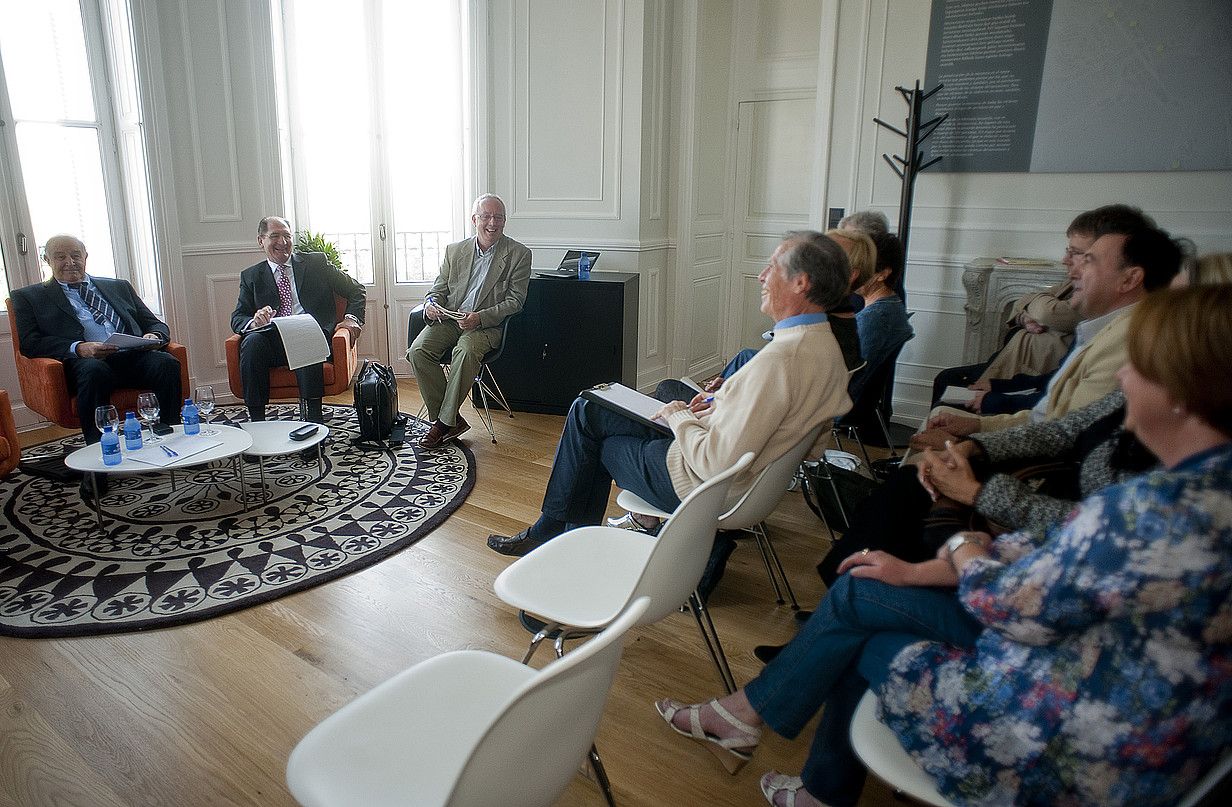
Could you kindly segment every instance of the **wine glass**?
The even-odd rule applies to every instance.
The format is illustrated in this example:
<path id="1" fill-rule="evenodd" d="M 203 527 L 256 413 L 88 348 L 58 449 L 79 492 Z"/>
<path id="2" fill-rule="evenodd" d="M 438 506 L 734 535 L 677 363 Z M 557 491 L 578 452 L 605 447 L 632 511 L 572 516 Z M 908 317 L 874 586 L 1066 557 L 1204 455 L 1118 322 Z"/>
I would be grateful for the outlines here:
<path id="1" fill-rule="evenodd" d="M 114 431 L 118 434 L 119 426 L 119 415 L 116 407 L 112 405 L 104 405 L 96 407 L 94 415 L 94 422 L 100 434 L 105 431 L 105 427 L 110 425 Z"/>
<path id="2" fill-rule="evenodd" d="M 160 406 L 157 397 L 154 393 L 147 392 L 139 393 L 138 400 L 138 415 L 143 424 L 150 426 L 150 437 L 147 442 L 154 443 L 160 440 L 154 435 L 152 426 L 157 419 L 160 413 Z"/>
<path id="3" fill-rule="evenodd" d="M 212 386 L 207 385 L 198 387 L 196 393 L 196 404 L 200 413 L 205 419 L 205 427 L 199 432 L 203 435 L 212 435 L 218 433 L 210 427 L 210 418 L 215 408 L 215 398 L 214 391 Z"/>

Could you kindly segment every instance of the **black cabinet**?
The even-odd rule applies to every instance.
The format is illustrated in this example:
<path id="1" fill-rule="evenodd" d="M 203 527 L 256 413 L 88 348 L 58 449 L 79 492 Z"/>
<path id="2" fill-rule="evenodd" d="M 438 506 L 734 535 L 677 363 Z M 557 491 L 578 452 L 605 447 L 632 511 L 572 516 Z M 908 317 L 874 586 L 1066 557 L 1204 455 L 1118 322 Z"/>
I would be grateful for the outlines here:
<path id="1" fill-rule="evenodd" d="M 638 297 L 638 275 L 626 273 L 601 272 L 584 281 L 566 278 L 532 277 L 523 311 L 511 319 L 502 356 L 491 367 L 513 410 L 563 415 L 580 391 L 601 382 L 617 381 L 636 389 Z"/>

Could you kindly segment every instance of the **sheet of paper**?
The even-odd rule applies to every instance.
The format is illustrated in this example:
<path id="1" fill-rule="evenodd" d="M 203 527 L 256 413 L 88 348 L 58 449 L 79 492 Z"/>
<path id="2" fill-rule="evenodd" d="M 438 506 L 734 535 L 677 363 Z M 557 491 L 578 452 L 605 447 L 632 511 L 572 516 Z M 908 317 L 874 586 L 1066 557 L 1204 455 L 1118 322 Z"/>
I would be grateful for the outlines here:
<path id="1" fill-rule="evenodd" d="M 151 339 L 140 336 L 134 336 L 127 334 L 117 332 L 108 337 L 105 344 L 113 345 L 120 349 L 144 349 L 158 347 L 162 345 L 161 339 Z"/>
<path id="2" fill-rule="evenodd" d="M 695 380 L 688 376 L 683 376 L 679 379 L 682 383 L 699 393 L 706 392 Z"/>
<path id="3" fill-rule="evenodd" d="M 311 315 L 307 314 L 273 318 L 272 323 L 278 330 L 282 339 L 287 357 L 287 366 L 292 370 L 326 361 L 330 355 L 329 346 L 321 327 Z"/>
<path id="4" fill-rule="evenodd" d="M 162 437 L 155 443 L 145 443 L 142 448 L 136 451 L 123 451 L 123 459 L 159 467 L 164 467 L 223 444 L 222 438 L 208 436 L 175 434 Z M 174 452 L 174 456 L 168 454 L 167 450 Z"/>
<path id="5" fill-rule="evenodd" d="M 955 405 L 965 405 L 971 403 L 975 398 L 978 393 L 978 391 L 958 386 L 947 386 L 940 399 L 940 403 Z"/>

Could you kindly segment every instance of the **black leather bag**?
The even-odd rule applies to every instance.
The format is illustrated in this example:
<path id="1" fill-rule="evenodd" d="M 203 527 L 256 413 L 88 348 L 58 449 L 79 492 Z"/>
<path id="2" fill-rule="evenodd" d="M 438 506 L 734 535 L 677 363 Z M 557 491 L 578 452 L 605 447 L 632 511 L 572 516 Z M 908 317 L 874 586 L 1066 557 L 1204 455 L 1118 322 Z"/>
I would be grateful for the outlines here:
<path id="1" fill-rule="evenodd" d="M 834 529 L 842 531 L 849 527 L 854 510 L 869 494 L 879 486 L 880 482 L 848 469 L 821 460 L 814 462 L 807 462 L 802 465 L 804 498 L 810 509 Z"/>
<path id="2" fill-rule="evenodd" d="M 358 420 L 359 434 L 356 443 L 374 443 L 381 447 L 390 439 L 396 425 L 404 421 L 398 413 L 398 392 L 395 377 L 391 368 L 369 359 L 364 361 L 354 385 L 354 404 Z"/>

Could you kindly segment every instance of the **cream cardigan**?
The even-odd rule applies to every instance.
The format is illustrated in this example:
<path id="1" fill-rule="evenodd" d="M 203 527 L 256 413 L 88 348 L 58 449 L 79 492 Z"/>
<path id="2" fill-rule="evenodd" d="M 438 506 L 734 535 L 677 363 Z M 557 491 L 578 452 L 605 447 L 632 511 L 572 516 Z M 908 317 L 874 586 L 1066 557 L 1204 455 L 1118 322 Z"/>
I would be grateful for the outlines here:
<path id="1" fill-rule="evenodd" d="M 773 340 L 716 392 L 713 412 L 701 419 L 685 408 L 667 418 L 676 439 L 669 448 L 665 460 L 676 493 L 682 498 L 699 484 L 731 466 L 744 452 L 753 451 L 757 455 L 752 465 L 732 482 L 732 492 L 743 493 L 766 466 L 789 450 L 813 428 L 847 412 L 852 405 L 847 393 L 847 370 L 828 322 L 776 329 Z"/>

